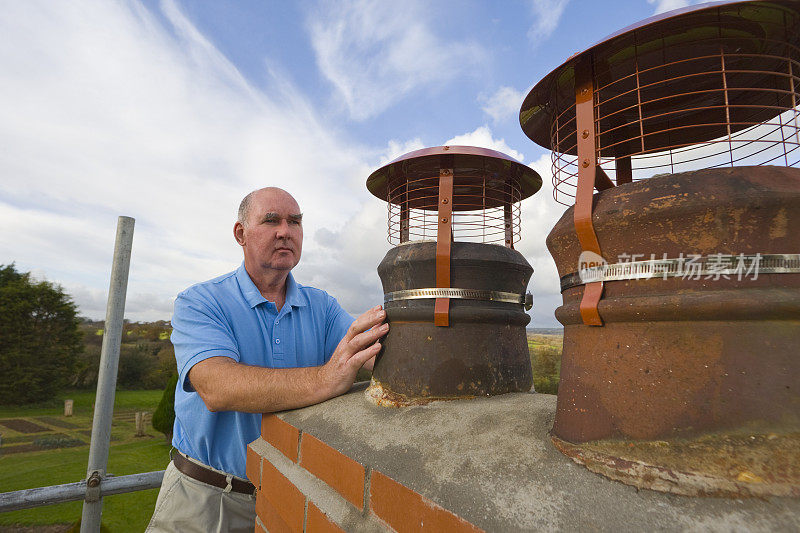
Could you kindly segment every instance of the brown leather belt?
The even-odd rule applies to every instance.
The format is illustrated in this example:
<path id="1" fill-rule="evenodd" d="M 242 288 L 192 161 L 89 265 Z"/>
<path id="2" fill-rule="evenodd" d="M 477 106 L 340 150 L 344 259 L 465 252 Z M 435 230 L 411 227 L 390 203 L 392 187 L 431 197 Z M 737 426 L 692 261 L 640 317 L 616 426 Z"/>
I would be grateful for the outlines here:
<path id="1" fill-rule="evenodd" d="M 224 489 L 229 485 L 225 475 L 197 464 L 185 458 L 180 452 L 173 454 L 172 460 L 177 470 L 194 479 L 219 488 Z M 255 488 L 253 484 L 236 478 L 231 478 L 231 491 L 246 494 L 254 494 Z"/>

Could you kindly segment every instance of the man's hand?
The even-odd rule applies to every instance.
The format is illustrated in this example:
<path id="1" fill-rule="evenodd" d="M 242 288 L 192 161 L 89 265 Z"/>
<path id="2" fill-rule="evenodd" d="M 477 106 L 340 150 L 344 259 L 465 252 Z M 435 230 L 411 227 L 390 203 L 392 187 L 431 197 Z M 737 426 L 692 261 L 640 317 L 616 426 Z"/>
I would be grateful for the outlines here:
<path id="1" fill-rule="evenodd" d="M 353 383 L 358 370 L 377 355 L 381 348 L 379 339 L 386 335 L 390 326 L 384 322 L 386 314 L 381 306 L 376 306 L 358 317 L 353 323 L 344 337 L 340 342 L 330 359 L 324 366 L 319 367 L 321 380 L 332 397 L 337 396 L 349 390 Z"/>
<path id="2" fill-rule="evenodd" d="M 381 346 L 378 340 L 388 332 L 389 324 L 383 324 L 385 312 L 379 305 L 356 318 L 326 365 L 316 367 L 276 369 L 241 364 L 227 357 L 212 357 L 195 364 L 189 372 L 189 380 L 210 411 L 233 411 L 260 413 L 303 407 L 321 402 L 348 391 L 351 387 L 359 369 L 374 358 L 380 350 Z"/>

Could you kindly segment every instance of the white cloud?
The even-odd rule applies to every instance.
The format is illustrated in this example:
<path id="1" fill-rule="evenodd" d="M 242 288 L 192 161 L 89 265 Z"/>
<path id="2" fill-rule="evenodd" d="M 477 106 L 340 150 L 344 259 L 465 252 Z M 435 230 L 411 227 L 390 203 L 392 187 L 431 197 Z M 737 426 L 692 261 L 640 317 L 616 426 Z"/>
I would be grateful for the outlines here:
<path id="1" fill-rule="evenodd" d="M 554 31 L 558 26 L 560 19 L 569 0 L 530 0 L 530 8 L 534 18 L 534 23 L 528 31 L 528 38 L 536 45 L 539 41 L 546 40 Z"/>
<path id="2" fill-rule="evenodd" d="M 352 119 L 361 120 L 376 116 L 410 93 L 420 88 L 439 89 L 456 76 L 473 68 L 487 55 L 477 44 L 463 41 L 444 41 L 432 27 L 430 8 L 419 0 L 409 0 L 400 4 L 375 0 L 325 1 L 309 15 L 308 25 L 318 67 L 323 75 L 332 83 Z"/>
<path id="3" fill-rule="evenodd" d="M 175 297 L 159 293 L 151 293 L 135 292 L 126 296 L 126 318 L 133 319 L 145 317 L 156 319 L 167 319 L 171 316 Z M 78 284 L 64 284 L 63 288 L 80 306 L 81 315 L 98 319 L 105 319 L 108 293 L 101 289 Z"/>
<path id="4" fill-rule="evenodd" d="M 482 110 L 491 117 L 494 123 L 505 121 L 513 117 L 517 117 L 524 98 L 528 91 L 519 91 L 512 87 L 502 86 L 495 93 L 488 97 L 479 97 L 479 102 L 483 103 Z"/>
<path id="5" fill-rule="evenodd" d="M 309 254 L 304 253 L 303 261 L 297 268 L 298 276 L 308 280 L 309 284 L 324 288 L 334 295 L 345 309 L 361 312 L 371 306 L 383 302 L 383 293 L 377 273 L 377 266 L 390 247 L 387 241 L 387 204 L 371 196 L 361 208 L 353 213 L 340 228 L 329 229 L 325 228 L 317 229 L 313 239 L 319 245 Z"/>
<path id="6" fill-rule="evenodd" d="M 335 135 L 311 113 L 311 106 L 284 80 L 277 80 L 270 94 L 251 86 L 236 69 L 169 1 L 161 5 L 172 31 L 138 4 L 85 1 L 68 2 L 22 2 L 5 5 L 0 26 L 0 263 L 16 262 L 19 270 L 34 270 L 71 291 L 83 314 L 103 318 L 117 215 L 133 216 L 136 221 L 126 317 L 133 320 L 169 319 L 172 297 L 188 285 L 230 271 L 242 260 L 231 230 L 239 200 L 247 191 L 269 184 L 284 187 L 296 196 L 305 213 L 306 227 L 341 232 L 350 217 L 361 221 L 381 205 L 364 188 L 373 152 Z M 298 274 L 300 283 L 324 278 L 324 288 L 347 301 L 353 314 L 378 303 L 365 286 L 379 286 L 373 258 L 361 259 L 361 244 L 383 239 L 383 227 L 364 222 L 364 237 L 342 240 L 341 255 L 334 261 L 324 261 L 325 250 L 309 238 Z M 335 274 L 352 270 L 351 279 Z M 314 157 L 309 157 L 308 146 L 314 146 Z"/>
<path id="7" fill-rule="evenodd" d="M 545 244 L 545 238 L 562 215 L 565 208 L 553 200 L 551 161 L 549 153 L 544 153 L 529 165 L 542 177 L 543 187 L 533 196 L 521 202 L 521 239 L 516 247 L 526 258 L 535 270 L 530 282 L 530 289 L 534 296 L 534 307 L 530 313 L 532 317 L 532 326 L 553 327 L 558 325 L 553 316 L 553 310 L 561 304 L 560 281 L 554 262 Z"/>
<path id="8" fill-rule="evenodd" d="M 409 152 L 421 149 L 426 147 L 418 137 L 411 140 L 403 142 L 394 139 L 389 141 L 386 154 L 381 157 L 379 167 L 389 163 L 398 157 Z"/>
<path id="9" fill-rule="evenodd" d="M 652 5 L 655 4 L 656 6 L 654 14 L 658 14 L 677 9 L 691 5 L 697 2 L 693 2 L 690 0 L 647 0 L 648 3 Z"/>
<path id="10" fill-rule="evenodd" d="M 491 129 L 487 126 L 483 125 L 470 132 L 456 136 L 443 143 L 443 145 L 461 145 L 482 147 L 498 151 L 510 156 L 520 161 L 524 161 L 524 155 L 507 145 L 504 139 L 497 139 L 493 138 Z"/>

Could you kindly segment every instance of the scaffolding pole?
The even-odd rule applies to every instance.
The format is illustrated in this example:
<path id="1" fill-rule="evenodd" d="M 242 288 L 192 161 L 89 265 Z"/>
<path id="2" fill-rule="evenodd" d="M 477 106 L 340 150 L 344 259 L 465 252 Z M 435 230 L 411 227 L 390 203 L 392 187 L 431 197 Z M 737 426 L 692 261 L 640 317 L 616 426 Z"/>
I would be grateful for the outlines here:
<path id="1" fill-rule="evenodd" d="M 14 491 L 0 494 L 0 513 L 44 506 L 71 501 L 84 500 L 87 488 L 86 479 L 79 482 Z M 155 488 L 160 487 L 164 474 L 164 470 L 120 476 L 107 475 L 102 484 L 101 491 L 101 496 L 105 496 Z"/>
<path id="2" fill-rule="evenodd" d="M 102 346 L 86 480 L 84 502 L 81 523 L 81 533 L 96 533 L 100 531 L 102 508 L 102 496 L 105 491 L 103 485 L 110 478 L 106 477 L 112 419 L 125 305 L 135 220 L 131 217 L 119 216 L 118 221 Z"/>

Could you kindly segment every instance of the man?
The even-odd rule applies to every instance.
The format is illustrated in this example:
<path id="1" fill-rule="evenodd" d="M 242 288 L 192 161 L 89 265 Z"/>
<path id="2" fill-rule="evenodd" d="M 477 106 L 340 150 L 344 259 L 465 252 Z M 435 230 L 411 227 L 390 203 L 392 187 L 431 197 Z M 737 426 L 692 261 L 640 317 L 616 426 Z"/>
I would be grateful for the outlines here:
<path id="1" fill-rule="evenodd" d="M 173 460 L 167 468 L 148 531 L 253 531 L 255 517 L 253 487 L 245 478 L 246 444 L 259 437 L 261 413 L 296 408 L 324 401 L 349 390 L 360 367 L 370 368 L 381 346 L 378 340 L 388 332 L 384 311 L 378 305 L 354 320 L 326 292 L 297 284 L 290 272 L 300 259 L 303 239 L 302 216 L 296 200 L 284 190 L 270 187 L 252 192 L 241 203 L 233 235 L 244 251 L 244 263 L 236 271 L 185 290 L 176 299 L 172 324 L 179 379 L 176 389 Z"/>

